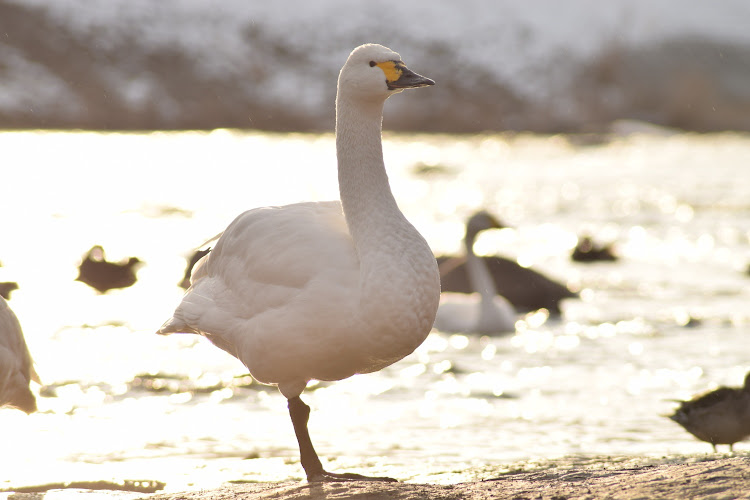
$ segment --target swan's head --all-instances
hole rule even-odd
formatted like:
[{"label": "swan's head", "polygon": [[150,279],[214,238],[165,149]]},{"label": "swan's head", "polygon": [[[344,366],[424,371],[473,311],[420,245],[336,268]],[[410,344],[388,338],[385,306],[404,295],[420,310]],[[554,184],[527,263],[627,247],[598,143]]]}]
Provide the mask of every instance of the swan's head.
[{"label": "swan's head", "polygon": [[477,234],[482,231],[490,229],[501,229],[505,227],[498,219],[486,211],[482,210],[471,216],[466,225],[466,236],[465,238],[467,242],[473,242]]},{"label": "swan's head", "polygon": [[505,227],[498,219],[488,212],[484,210],[474,213],[467,223],[467,227],[472,229],[476,232],[478,232],[489,229],[501,229]]},{"label": "swan's head", "polygon": [[435,82],[408,69],[401,59],[399,54],[381,45],[373,44],[366,44],[353,49],[340,73],[338,83],[339,93],[345,93],[367,99],[379,98],[383,100],[393,94],[409,88],[416,88],[433,85]]}]

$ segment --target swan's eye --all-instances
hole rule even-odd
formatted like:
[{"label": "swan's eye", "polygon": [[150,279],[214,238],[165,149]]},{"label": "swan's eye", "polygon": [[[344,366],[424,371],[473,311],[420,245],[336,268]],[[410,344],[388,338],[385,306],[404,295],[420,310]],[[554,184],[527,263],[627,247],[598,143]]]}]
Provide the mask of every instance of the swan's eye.
[{"label": "swan's eye", "polygon": [[370,61],[369,64],[370,67],[373,67],[377,65],[378,64],[374,61]]}]

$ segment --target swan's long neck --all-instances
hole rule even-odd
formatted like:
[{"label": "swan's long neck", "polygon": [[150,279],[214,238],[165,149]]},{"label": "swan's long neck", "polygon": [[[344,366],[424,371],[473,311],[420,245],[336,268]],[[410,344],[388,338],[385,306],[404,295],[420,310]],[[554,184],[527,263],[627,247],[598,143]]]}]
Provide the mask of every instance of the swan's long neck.
[{"label": "swan's long neck", "polygon": [[464,241],[466,249],[466,263],[469,282],[471,288],[480,293],[482,299],[482,303],[492,303],[497,294],[497,290],[493,279],[484,261],[474,253],[473,247],[476,234],[467,234]]},{"label": "swan's long neck", "polygon": [[479,332],[495,332],[499,329],[513,330],[508,323],[512,324],[513,320],[508,318],[507,315],[512,315],[512,311],[496,303],[497,291],[492,275],[483,259],[474,253],[473,246],[476,234],[467,234],[465,239],[466,251],[466,263],[469,282],[471,288],[479,293],[481,298],[475,330]]},{"label": "swan's long neck", "polygon": [[349,229],[360,253],[392,225],[394,221],[404,219],[391,192],[383,159],[381,132],[383,101],[366,102],[353,102],[340,94],[337,100],[336,139],[340,196]]},{"label": "swan's long neck", "polygon": [[407,220],[398,207],[390,189],[383,159],[381,132],[383,101],[364,101],[342,95],[340,90],[337,100],[336,139],[340,197],[348,227],[356,249],[360,264],[360,279],[358,319],[370,327],[378,330],[378,343],[392,343],[395,360],[420,344],[431,329],[440,295],[439,275],[434,255],[425,240]]}]

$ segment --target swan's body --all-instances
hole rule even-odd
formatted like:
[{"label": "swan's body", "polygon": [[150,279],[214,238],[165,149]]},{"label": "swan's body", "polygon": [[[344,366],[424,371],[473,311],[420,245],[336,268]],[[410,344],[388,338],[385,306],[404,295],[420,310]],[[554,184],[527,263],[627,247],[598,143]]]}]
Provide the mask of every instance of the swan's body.
[{"label": "swan's body", "polygon": [[289,409],[300,446],[302,464],[310,481],[352,478],[325,472],[307,435],[308,408],[299,397],[309,380],[339,380],[355,374],[376,371],[410,354],[430,333],[439,300],[440,286],[436,261],[427,243],[398,209],[389,186],[382,155],[381,130],[383,104],[390,95],[405,88],[427,86],[435,83],[408,70],[394,51],[378,45],[368,44],[355,49],[340,72],[336,105],[336,140],[341,200],[252,209],[240,215],[226,228],[214,247],[193,269],[191,285],[171,319],[162,326],[159,333],[191,332],[204,335],[216,345],[240,359],[258,381],[276,385],[289,402]]},{"label": "swan's body", "polygon": [[486,212],[482,211],[471,217],[468,222],[464,242],[466,254],[466,267],[471,288],[475,293],[467,294],[443,292],[434,326],[441,331],[476,333],[488,335],[495,335],[515,332],[516,312],[508,300],[498,294],[493,279],[488,270],[484,261],[474,253],[473,247],[477,234],[484,230],[502,227],[498,221]]},{"label": "swan's body", "polygon": [[696,437],[711,444],[715,453],[717,444],[728,444],[731,453],[734,443],[750,437],[750,372],[745,377],[744,387],[740,388],[721,387],[704,395],[696,397],[689,401],[682,401],[680,406],[670,418]]},{"label": "swan's body", "polygon": [[439,331],[454,333],[473,333],[485,335],[500,335],[514,332],[517,315],[511,304],[502,296],[492,296],[488,293],[461,294],[452,292],[444,292],[441,296],[440,304],[434,325]]},{"label": "swan's body", "polygon": [[7,406],[19,409],[27,413],[31,413],[37,410],[35,398],[29,388],[30,380],[39,383],[39,378],[34,369],[32,359],[28,350],[18,319],[4,299],[0,297],[0,407]]}]

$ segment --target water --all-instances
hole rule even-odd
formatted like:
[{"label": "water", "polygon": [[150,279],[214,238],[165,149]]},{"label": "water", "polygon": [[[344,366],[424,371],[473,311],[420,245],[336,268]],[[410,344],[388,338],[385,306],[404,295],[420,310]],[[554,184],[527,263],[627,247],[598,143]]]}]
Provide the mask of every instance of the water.
[{"label": "water", "polygon": [[[311,436],[330,469],[390,475],[406,481],[451,482],[469,480],[522,461],[553,460],[562,457],[621,456],[655,457],[707,453],[710,449],[664,417],[679,399],[721,384],[739,385],[750,366],[748,347],[750,279],[744,272],[750,259],[750,136],[726,133],[715,135],[635,135],[587,146],[567,137],[386,135],[385,154],[394,193],[403,210],[439,254],[459,252],[464,218],[480,207],[489,209],[514,228],[481,235],[476,247],[481,253],[503,253],[581,290],[581,299],[565,303],[563,319],[524,318],[516,335],[492,338],[434,332],[414,354],[382,372],[309,388],[303,398],[312,406]],[[216,132],[139,134],[12,132],[0,133],[2,226],[0,281],[20,282],[10,303],[20,319],[44,384],[37,414],[0,410],[0,487],[84,480],[152,479],[165,482],[167,490],[211,488],[227,481],[272,481],[303,477],[284,399],[273,389],[253,383],[240,363],[197,336],[160,337],[153,333],[177,305],[183,291],[177,285],[190,251],[219,232],[242,210],[256,206],[337,197],[333,136]],[[74,280],[81,256],[94,244],[102,244],[112,260],[135,255],[146,262],[134,287],[101,295]],[[581,232],[616,243],[621,261],[589,265],[570,262],[569,253]]]}]

